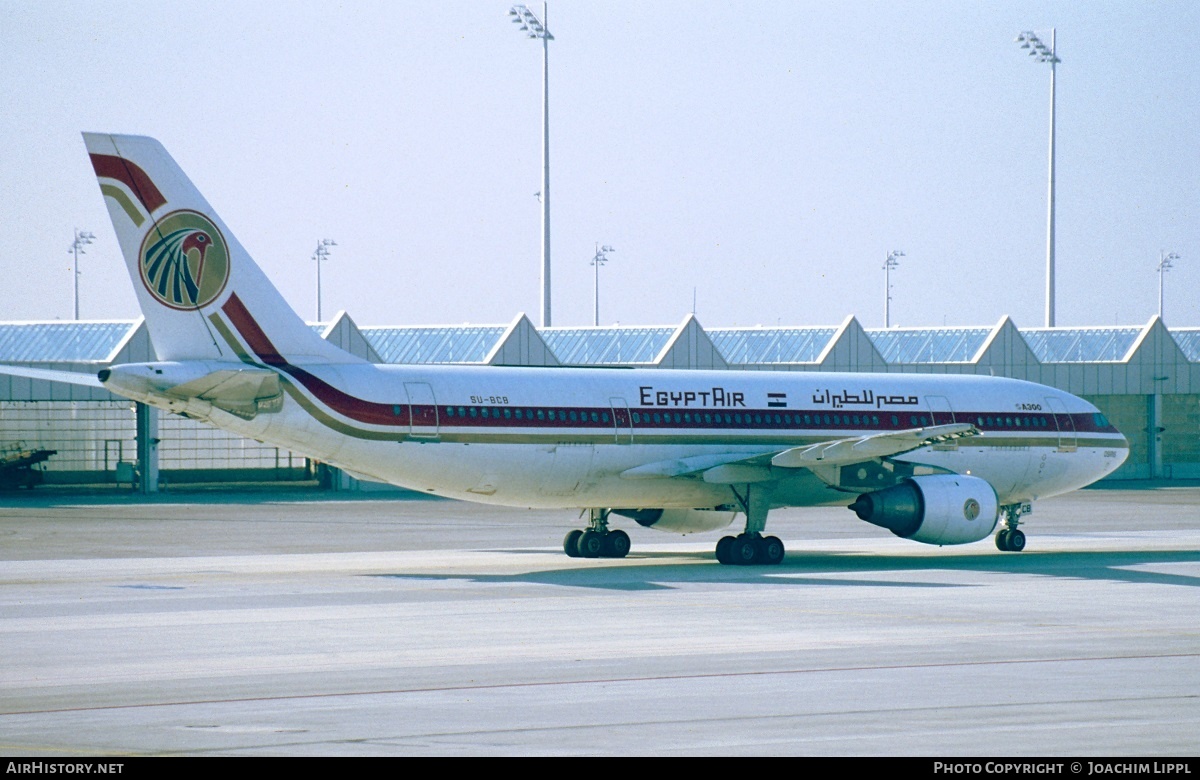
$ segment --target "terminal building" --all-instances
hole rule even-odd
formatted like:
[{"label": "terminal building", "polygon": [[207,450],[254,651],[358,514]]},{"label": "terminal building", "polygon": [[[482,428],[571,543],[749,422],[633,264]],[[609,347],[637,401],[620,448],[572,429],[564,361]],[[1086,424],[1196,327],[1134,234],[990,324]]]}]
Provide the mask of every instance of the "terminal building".
[{"label": "terminal building", "polygon": [[[692,314],[676,326],[537,328],[522,314],[508,325],[425,327],[359,326],[343,311],[330,322],[312,325],[325,339],[371,362],[414,365],[456,364],[526,366],[629,366],[673,369],[886,372],[998,375],[1057,387],[1094,403],[1131,442],[1131,455],[1109,480],[1200,479],[1200,328],[1168,329],[1157,315],[1143,326],[1078,328],[1019,328],[1006,316],[990,327],[866,329],[852,316],[836,327],[704,328]],[[43,466],[47,484],[135,482],[145,491],[181,483],[305,480],[324,472],[301,456],[136,404],[101,389],[0,375],[0,449],[30,448],[57,451]],[[144,320],[0,323],[0,362],[39,368],[94,373],[113,364],[156,360]],[[368,488],[356,480],[332,471],[334,488]]]}]

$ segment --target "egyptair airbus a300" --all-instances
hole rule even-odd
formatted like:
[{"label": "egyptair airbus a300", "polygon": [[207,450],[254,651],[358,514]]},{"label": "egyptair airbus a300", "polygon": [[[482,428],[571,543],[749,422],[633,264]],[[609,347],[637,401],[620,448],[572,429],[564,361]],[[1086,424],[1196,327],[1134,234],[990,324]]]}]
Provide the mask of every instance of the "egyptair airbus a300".
[{"label": "egyptair airbus a300", "polygon": [[1036,499],[1076,490],[1114,471],[1128,455],[1128,443],[1094,406],[1061,390],[1017,380],[976,376],[461,366],[374,365],[327,343],[297,316],[159,142],[145,137],[87,133],[84,138],[160,362],[116,365],[86,379],[122,396],[278,446],[374,479],[439,496],[498,505],[589,510],[588,526],[568,533],[563,548],[572,557],[624,557],[631,547],[628,534],[610,526],[617,516],[651,528],[684,534],[724,529],[742,515],[744,528],[717,541],[716,558],[723,564],[778,564],[785,556],[783,542],[763,534],[771,508],[838,504],[900,537],[934,545],[972,543],[993,534],[1000,550],[1019,551],[1026,545],[1021,519]]}]

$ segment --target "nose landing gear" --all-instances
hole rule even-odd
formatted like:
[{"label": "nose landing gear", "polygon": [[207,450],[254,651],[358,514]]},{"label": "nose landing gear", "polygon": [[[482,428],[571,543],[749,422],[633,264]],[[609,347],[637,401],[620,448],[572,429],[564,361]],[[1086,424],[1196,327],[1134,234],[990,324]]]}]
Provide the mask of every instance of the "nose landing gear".
[{"label": "nose landing gear", "polygon": [[995,541],[998,550],[1008,552],[1020,552],[1025,548],[1026,542],[1025,534],[1018,528],[1020,516],[1031,513],[1031,504],[1026,503],[1002,506],[1001,510],[1003,517],[1004,527],[996,534]]}]

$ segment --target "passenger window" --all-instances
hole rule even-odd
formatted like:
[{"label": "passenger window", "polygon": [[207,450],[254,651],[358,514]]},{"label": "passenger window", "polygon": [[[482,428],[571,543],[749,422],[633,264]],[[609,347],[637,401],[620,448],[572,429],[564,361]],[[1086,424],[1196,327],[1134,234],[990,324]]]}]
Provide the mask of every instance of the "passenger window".
[{"label": "passenger window", "polygon": [[577,421],[577,413],[573,410],[569,412],[569,419],[572,423]]},{"label": "passenger window", "polygon": [[511,419],[512,417],[512,410],[508,408],[504,408],[504,415],[505,419]]},{"label": "passenger window", "polygon": [[607,423],[609,422],[609,416],[607,412],[602,412],[604,413],[601,413],[602,422]]},{"label": "passenger window", "polygon": [[545,410],[541,409],[537,409],[537,419],[540,420],[544,420],[545,418]]},{"label": "passenger window", "polygon": [[478,416],[478,409],[475,407],[470,407],[469,411],[470,417],[474,418]]},{"label": "passenger window", "polygon": [[[446,407],[446,413],[448,417],[454,417],[454,407]],[[394,411],[397,415],[399,413],[398,411],[399,407],[394,407]]]}]

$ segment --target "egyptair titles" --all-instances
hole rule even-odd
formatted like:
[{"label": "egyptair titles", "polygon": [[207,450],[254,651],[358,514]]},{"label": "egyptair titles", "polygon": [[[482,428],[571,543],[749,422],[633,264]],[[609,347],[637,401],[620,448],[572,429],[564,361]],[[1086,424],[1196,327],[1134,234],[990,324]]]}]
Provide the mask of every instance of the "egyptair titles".
[{"label": "egyptair titles", "polygon": [[847,406],[864,406],[881,408],[885,405],[919,405],[919,397],[915,395],[892,395],[881,393],[876,393],[869,389],[863,389],[857,393],[846,390],[836,392],[827,389],[813,393],[812,402],[817,405],[827,404],[837,409]]},{"label": "egyptair titles", "polygon": [[639,386],[639,398],[641,406],[657,406],[722,408],[745,407],[745,393],[718,387],[714,387],[703,390],[657,390],[652,386]]},{"label": "egyptair titles", "polygon": [[[720,387],[712,387],[701,390],[661,390],[651,386],[639,386],[639,402],[642,407],[684,407],[723,408],[746,407],[746,393]],[[886,406],[919,406],[919,396],[912,395],[877,393],[871,389],[834,391],[826,389],[818,391],[812,395],[812,403],[817,406],[828,405],[836,409],[852,406],[865,406],[879,408]],[[783,392],[767,392],[766,402],[767,408],[789,408],[787,394]]]}]

